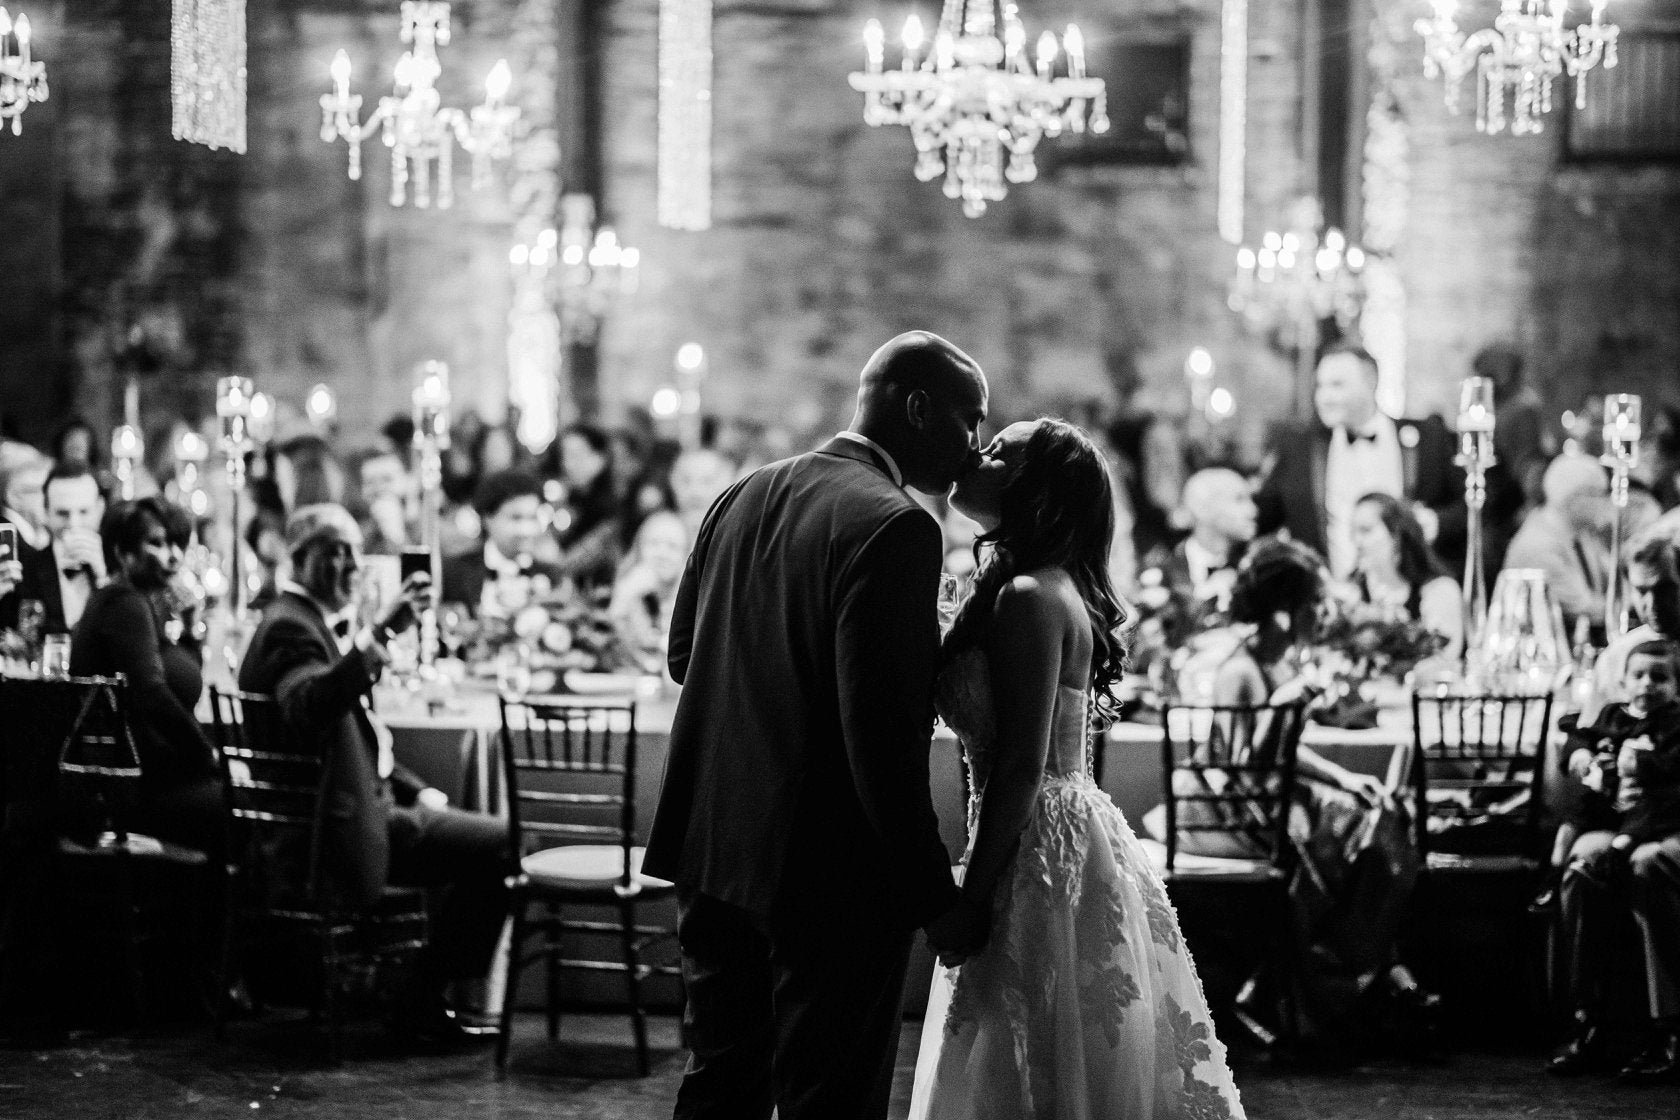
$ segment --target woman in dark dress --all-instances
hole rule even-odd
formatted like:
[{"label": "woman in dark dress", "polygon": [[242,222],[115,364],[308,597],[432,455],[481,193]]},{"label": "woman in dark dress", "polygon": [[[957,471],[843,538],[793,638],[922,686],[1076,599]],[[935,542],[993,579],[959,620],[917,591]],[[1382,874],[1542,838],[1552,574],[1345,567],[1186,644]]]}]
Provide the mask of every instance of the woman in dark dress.
[{"label": "woman in dark dress", "polygon": [[72,634],[71,671],[76,675],[126,676],[129,720],[141,766],[138,798],[124,818],[132,832],[216,853],[223,846],[224,805],[214,750],[193,712],[203,687],[202,667],[193,652],[168,637],[168,591],[183,556],[185,517],[158,497],[114,504],[102,520],[101,531],[111,581],[94,593]]}]

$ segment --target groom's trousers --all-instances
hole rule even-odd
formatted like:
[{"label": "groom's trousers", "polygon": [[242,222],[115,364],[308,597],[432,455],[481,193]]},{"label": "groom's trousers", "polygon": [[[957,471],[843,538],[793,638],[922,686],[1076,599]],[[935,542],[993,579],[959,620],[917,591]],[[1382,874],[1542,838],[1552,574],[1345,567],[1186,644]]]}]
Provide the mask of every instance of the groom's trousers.
[{"label": "groom's trousers", "polygon": [[891,927],[875,914],[816,902],[767,922],[707,895],[685,891],[680,898],[679,929],[687,1000],[683,1038],[691,1053],[673,1115],[679,1120],[768,1120],[774,1107],[779,1120],[880,1120],[886,1116],[901,1024],[903,986],[913,933]]}]

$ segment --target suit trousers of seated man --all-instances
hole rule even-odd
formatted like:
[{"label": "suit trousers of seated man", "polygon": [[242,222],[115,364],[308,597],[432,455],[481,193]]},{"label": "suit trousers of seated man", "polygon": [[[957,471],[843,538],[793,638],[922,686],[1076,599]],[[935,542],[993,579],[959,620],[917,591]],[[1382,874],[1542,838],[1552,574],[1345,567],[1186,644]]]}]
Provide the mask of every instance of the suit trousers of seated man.
[{"label": "suit trousers of seated man", "polygon": [[1580,837],[1571,852],[1571,865],[1562,883],[1562,923],[1568,946],[1569,989],[1575,1008],[1595,1009],[1603,1000],[1601,972],[1608,948],[1603,943],[1611,906],[1627,906],[1638,925],[1643,945],[1645,983],[1650,1017],[1657,1022],[1680,1020],[1680,834],[1636,846],[1629,855],[1625,881],[1606,880],[1592,873],[1606,854],[1611,838],[1610,832],[1590,832]]},{"label": "suit trousers of seated man", "polygon": [[436,991],[449,982],[480,979],[486,975],[507,914],[507,825],[503,820],[479,813],[392,804],[389,811],[390,883],[423,888],[428,891],[430,920],[429,945],[421,959],[418,983],[422,992]]}]

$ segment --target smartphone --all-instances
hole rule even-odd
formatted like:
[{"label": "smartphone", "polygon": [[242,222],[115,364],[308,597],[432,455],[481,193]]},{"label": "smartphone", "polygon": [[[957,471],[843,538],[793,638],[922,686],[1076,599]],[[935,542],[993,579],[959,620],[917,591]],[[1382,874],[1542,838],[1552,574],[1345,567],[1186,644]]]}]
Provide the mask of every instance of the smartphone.
[{"label": "smartphone", "polygon": [[0,525],[0,563],[18,560],[17,530],[15,526],[8,524]]},{"label": "smartphone", "polygon": [[404,549],[399,556],[399,582],[405,583],[411,575],[418,573],[431,574],[431,554],[429,550],[421,549]]}]

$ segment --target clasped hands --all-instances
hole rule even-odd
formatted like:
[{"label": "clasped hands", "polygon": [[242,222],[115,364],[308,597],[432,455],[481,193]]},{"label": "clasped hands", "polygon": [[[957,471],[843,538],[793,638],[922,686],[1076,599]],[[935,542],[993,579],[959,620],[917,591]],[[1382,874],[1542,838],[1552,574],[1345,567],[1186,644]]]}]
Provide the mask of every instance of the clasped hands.
[{"label": "clasped hands", "polygon": [[942,965],[948,968],[956,967],[983,948],[990,934],[991,913],[989,905],[975,900],[963,892],[955,904],[924,927],[927,940]]}]

